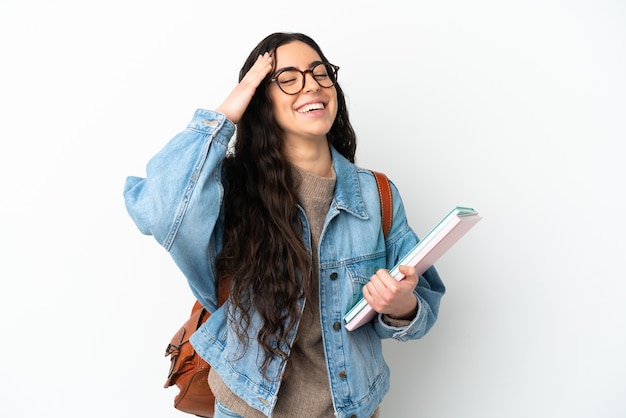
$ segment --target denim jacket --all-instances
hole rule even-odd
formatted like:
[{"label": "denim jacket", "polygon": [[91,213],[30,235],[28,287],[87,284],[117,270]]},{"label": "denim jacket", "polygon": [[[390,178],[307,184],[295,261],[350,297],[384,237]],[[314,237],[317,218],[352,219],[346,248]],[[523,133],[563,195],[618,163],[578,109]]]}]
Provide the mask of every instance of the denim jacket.
[{"label": "denim jacket", "polygon": [[[255,342],[260,323],[254,314],[249,327],[249,347],[243,350],[227,319],[228,301],[217,310],[215,259],[222,247],[223,221],[221,209],[224,192],[221,177],[221,164],[226,155],[229,142],[235,131],[235,126],[221,114],[206,110],[197,110],[187,129],[177,135],[147,164],[147,178],[127,177],[124,194],[127,210],[142,233],[153,236],[170,254],[187,279],[194,296],[212,313],[208,321],[192,336],[191,341],[198,354],[208,361],[232,391],[252,406],[271,418],[286,363],[279,358],[272,359],[266,377],[258,369],[264,352]],[[418,313],[408,326],[398,327],[389,324],[379,315],[369,323],[353,331],[346,331],[341,317],[361,298],[361,289],[378,268],[390,268],[418,242],[418,238],[408,225],[400,196],[393,183],[393,224],[387,240],[383,238],[378,190],[371,171],[357,167],[331,148],[336,180],[334,196],[326,217],[319,245],[319,290],[321,327],[333,402],[337,417],[370,417],[389,389],[390,371],[384,360],[381,339],[388,338],[404,341],[423,337],[436,321],[440,300],[446,290],[435,269],[431,268],[421,276],[415,294],[418,300]],[[303,240],[310,250],[310,230],[304,211],[299,207],[303,228]],[[295,329],[289,337],[290,345],[297,334]],[[307,301],[301,300],[301,310]]]}]

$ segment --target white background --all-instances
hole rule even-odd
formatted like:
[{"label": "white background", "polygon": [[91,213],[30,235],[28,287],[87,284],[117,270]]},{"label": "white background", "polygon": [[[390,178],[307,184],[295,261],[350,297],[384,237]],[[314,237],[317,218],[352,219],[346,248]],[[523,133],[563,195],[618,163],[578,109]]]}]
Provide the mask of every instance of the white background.
[{"label": "white background", "polygon": [[626,417],[626,298],[624,201],[626,118],[626,5],[621,1],[496,0],[263,2],[259,1],[86,1],[0,0],[0,183],[1,187],[0,336],[0,417],[183,417],[171,404],[177,389],[162,389],[169,363],[162,355],[167,342],[188,314],[193,298],[167,253],[151,238],[141,235],[126,213],[121,192],[126,175],[144,175],[145,162],[189,121],[196,107],[215,108],[233,87],[242,62],[259,40],[273,31],[302,31],[316,38],[331,61],[341,67],[339,78],[347,95],[352,121],[359,137],[358,164],[386,172],[401,190],[413,228],[421,235],[455,204],[473,206],[485,217],[437,266],[447,286],[437,326],[422,341],[384,343],[392,374],[392,389],[383,406],[383,417],[469,418],[534,417]]}]

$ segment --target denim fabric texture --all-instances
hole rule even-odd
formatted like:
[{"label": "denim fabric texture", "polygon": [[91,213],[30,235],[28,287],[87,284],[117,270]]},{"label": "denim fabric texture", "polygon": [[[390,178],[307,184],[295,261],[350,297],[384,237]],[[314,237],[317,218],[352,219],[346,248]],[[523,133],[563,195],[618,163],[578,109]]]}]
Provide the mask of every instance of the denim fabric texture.
[{"label": "denim fabric texture", "polygon": [[[222,247],[223,223],[220,210],[224,193],[221,176],[221,164],[226,155],[228,144],[235,131],[235,126],[221,114],[201,109],[196,111],[190,124],[148,162],[146,178],[127,177],[124,194],[127,210],[142,233],[152,235],[170,254],[187,279],[194,296],[212,313],[211,317],[192,337],[191,342],[199,354],[209,362],[235,394],[269,417],[275,405],[285,364],[278,358],[271,359],[268,378],[258,370],[263,350],[253,342],[245,352],[226,319],[229,302],[217,309],[214,260]],[[390,371],[383,358],[382,339],[392,338],[401,341],[422,338],[434,324],[445,288],[434,266],[421,276],[415,292],[419,306],[415,319],[406,327],[398,328],[388,325],[379,316],[370,323],[350,332],[343,327],[342,317],[361,297],[361,289],[378,268],[390,268],[418,242],[418,238],[408,224],[400,194],[393,183],[393,224],[386,242],[382,233],[379,195],[373,173],[351,163],[331,147],[336,184],[333,200],[326,218],[319,246],[319,281],[321,326],[336,417],[370,417],[389,389]],[[300,208],[304,241],[310,249],[310,231],[304,211]],[[255,315],[249,328],[250,342],[255,341],[260,322]],[[289,337],[292,343],[296,335],[295,330]]]},{"label": "denim fabric texture", "polygon": [[231,411],[225,406],[223,404],[216,400],[215,402],[213,418],[243,418],[243,417]]}]

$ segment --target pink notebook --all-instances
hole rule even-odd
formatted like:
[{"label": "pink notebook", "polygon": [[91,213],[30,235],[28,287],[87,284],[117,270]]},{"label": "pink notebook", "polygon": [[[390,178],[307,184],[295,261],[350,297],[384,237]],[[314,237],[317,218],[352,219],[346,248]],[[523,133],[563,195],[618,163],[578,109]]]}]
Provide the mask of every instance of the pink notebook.
[{"label": "pink notebook", "polygon": [[[430,267],[468,231],[481,219],[478,213],[472,208],[457,206],[450,211],[428,234],[422,238],[415,247],[390,270],[391,276],[400,281],[405,277],[398,269],[399,265],[415,266],[418,275],[422,274]],[[367,303],[363,297],[344,317],[347,330],[351,331],[372,320],[377,314]]]}]

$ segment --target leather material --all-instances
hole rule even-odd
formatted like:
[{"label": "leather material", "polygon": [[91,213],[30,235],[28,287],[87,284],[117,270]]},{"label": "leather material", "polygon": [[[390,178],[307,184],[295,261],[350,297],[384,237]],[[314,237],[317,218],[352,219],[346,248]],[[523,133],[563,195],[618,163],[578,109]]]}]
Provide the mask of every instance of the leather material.
[{"label": "leather material", "polygon": [[[171,360],[170,369],[167,379],[164,385],[165,389],[176,384],[180,390],[174,401],[174,407],[180,411],[207,418],[212,418],[214,414],[214,406],[215,398],[208,384],[208,376],[210,369],[210,365],[198,355],[189,341],[192,334],[209,318],[210,314],[197,300],[193,305],[191,316],[175,334],[166,349],[165,356],[170,356]],[[227,299],[230,280],[221,280],[219,286],[218,304],[221,306]]]},{"label": "leather material", "polygon": [[393,219],[392,193],[390,184],[387,176],[383,173],[372,171],[375,177],[377,183],[381,205],[382,228],[385,239],[387,237],[390,231]]},{"label": "leather material", "polygon": [[173,401],[176,409],[202,417],[212,418],[214,413],[214,403],[215,399],[208,384],[208,376],[210,365],[197,354],[189,341],[189,337],[207,320],[210,314],[197,300],[193,307],[191,316],[173,337],[166,349],[165,356],[171,356],[170,370],[164,386],[166,388],[176,384],[180,391]]}]

